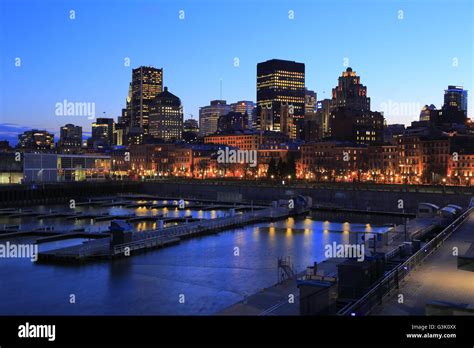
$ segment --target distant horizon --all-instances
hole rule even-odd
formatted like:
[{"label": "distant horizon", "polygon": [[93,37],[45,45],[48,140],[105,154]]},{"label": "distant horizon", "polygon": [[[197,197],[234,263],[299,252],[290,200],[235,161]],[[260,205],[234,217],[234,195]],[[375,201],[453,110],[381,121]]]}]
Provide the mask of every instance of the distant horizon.
[{"label": "distant horizon", "polygon": [[[68,123],[82,126],[85,133],[90,133],[92,120],[82,117],[59,117],[54,114],[55,103],[65,100],[96,103],[96,116],[117,119],[124,107],[133,68],[146,65],[164,69],[164,86],[181,99],[184,107],[184,119],[199,119],[199,108],[220,97],[230,104],[242,100],[256,101],[256,65],[270,59],[282,59],[305,63],[307,89],[317,92],[318,101],[329,98],[339,76],[349,66],[356,72],[370,97],[372,110],[384,112],[387,124],[408,124],[418,119],[422,106],[433,104],[439,109],[443,103],[444,90],[450,85],[463,86],[468,92],[473,90],[473,43],[468,29],[466,35],[454,35],[451,28],[470,28],[474,31],[472,16],[473,3],[468,0],[451,1],[433,0],[428,7],[421,2],[386,2],[382,5],[375,0],[347,1],[276,1],[262,0],[257,2],[230,0],[215,7],[216,0],[174,2],[170,0],[150,2],[144,0],[118,2],[111,8],[106,1],[72,1],[65,4],[57,0],[48,0],[41,4],[26,0],[18,1],[5,0],[0,5],[0,35],[4,38],[0,55],[0,74],[3,85],[0,95],[0,138],[16,144],[15,132],[21,133],[26,129],[45,129],[58,136],[60,127]],[[468,102],[468,117],[473,118],[474,104]],[[252,23],[268,23],[256,30]],[[48,5],[49,11],[43,13],[40,7]],[[72,9],[75,19],[70,19]],[[19,57],[21,64],[16,66]]]}]

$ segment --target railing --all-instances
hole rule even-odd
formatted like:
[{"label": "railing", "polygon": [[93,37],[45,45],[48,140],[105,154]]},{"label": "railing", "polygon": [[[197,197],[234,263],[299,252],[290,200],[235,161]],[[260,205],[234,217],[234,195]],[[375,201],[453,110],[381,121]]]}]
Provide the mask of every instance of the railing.
[{"label": "railing", "polygon": [[399,283],[403,279],[415,268],[437,249],[464,221],[466,217],[470,215],[474,211],[474,207],[471,207],[423,247],[404,262],[395,268],[374,286],[362,297],[351,305],[339,310],[338,315],[364,315],[369,313],[376,304],[381,304],[384,297],[392,290],[399,287]]},{"label": "railing", "polygon": [[400,253],[403,248],[403,245],[399,245],[398,247],[392,250],[385,254],[385,261],[386,261],[392,258],[399,253]]}]

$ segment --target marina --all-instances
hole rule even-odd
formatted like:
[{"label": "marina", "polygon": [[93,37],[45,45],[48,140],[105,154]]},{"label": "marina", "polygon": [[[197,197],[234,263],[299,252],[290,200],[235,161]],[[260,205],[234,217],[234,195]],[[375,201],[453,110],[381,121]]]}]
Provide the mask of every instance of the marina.
[{"label": "marina", "polygon": [[[339,271],[348,266],[355,253],[347,256],[325,252],[328,246],[341,247],[343,252],[358,247],[363,254],[352,267],[372,262],[383,255],[383,269],[379,276],[390,274],[410,258],[407,240],[421,248],[446,225],[448,214],[444,218],[436,213],[420,216],[415,212],[389,212],[338,207],[313,203],[311,199],[299,196],[257,203],[253,201],[225,202],[194,198],[169,198],[147,194],[128,194],[116,197],[93,197],[78,201],[73,209],[58,204],[26,208],[8,208],[0,210],[0,224],[4,226],[0,234],[0,242],[13,241],[24,243],[31,242],[39,246],[38,258],[30,267],[47,270],[52,267],[77,267],[78,271],[129,264],[165,255],[180,259],[183,250],[196,243],[206,245],[216,238],[236,241],[225,247],[227,255],[213,267],[219,269],[229,262],[240,260],[244,269],[253,269],[252,261],[261,264],[255,257],[264,255],[265,266],[254,275],[259,278],[252,280],[259,286],[239,292],[237,296],[228,294],[232,301],[223,301],[216,307],[211,306],[204,312],[225,315],[300,315],[308,293],[301,287],[315,282],[328,285],[345,282]],[[328,314],[344,313],[357,303],[357,298],[341,292],[335,302],[321,312]],[[171,314],[182,311],[161,298],[162,308],[143,313]],[[186,278],[186,272],[181,267],[176,275],[186,283],[195,283],[197,277]],[[219,284],[227,278],[221,271],[212,274],[212,283]],[[298,239],[303,251],[296,254],[292,245]],[[242,244],[238,240],[258,237],[251,244]],[[264,247],[249,259],[249,249]],[[240,288],[244,285],[232,280],[231,288]],[[267,243],[277,237],[281,246]],[[313,250],[313,240],[319,240],[319,247]],[[186,309],[181,313],[194,313],[194,307]],[[445,211],[456,215],[457,207]],[[337,222],[327,221],[327,216],[334,216]],[[266,248],[260,244],[263,237],[267,241]],[[229,270],[242,274],[232,265]],[[321,308],[313,303],[309,308]],[[195,255],[193,263],[203,263],[197,260]],[[87,310],[83,313],[94,313]]]}]

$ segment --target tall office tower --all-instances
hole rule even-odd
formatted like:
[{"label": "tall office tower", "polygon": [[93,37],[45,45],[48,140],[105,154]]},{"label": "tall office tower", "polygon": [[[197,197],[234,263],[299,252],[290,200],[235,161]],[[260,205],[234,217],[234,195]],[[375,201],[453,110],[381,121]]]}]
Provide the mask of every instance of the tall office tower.
[{"label": "tall office tower", "polygon": [[99,146],[109,146],[113,145],[114,139],[114,129],[115,124],[113,118],[97,118],[96,121],[92,125],[92,135],[91,140],[93,143],[94,147]]},{"label": "tall office tower", "polygon": [[316,114],[316,110],[317,96],[315,91],[309,90],[305,88],[305,118],[308,119],[314,119]]},{"label": "tall office tower", "polygon": [[72,153],[76,152],[80,150],[82,146],[82,126],[76,126],[72,124],[66,124],[60,128],[60,138],[58,144],[59,149],[64,153]]},{"label": "tall office tower", "polygon": [[360,83],[360,77],[349,67],[343,72],[338,81],[338,86],[332,89],[332,107],[347,107],[345,108],[365,111],[370,110],[370,98],[367,97],[367,88]]},{"label": "tall office tower", "polygon": [[121,124],[123,129],[129,129],[131,125],[131,111],[132,91],[132,85],[130,82],[129,87],[128,94],[126,100],[126,106],[122,110],[121,116],[118,118],[118,122],[117,123]]},{"label": "tall office tower", "polygon": [[166,141],[174,141],[182,139],[183,127],[183,111],[180,98],[169,92],[167,87],[165,87],[163,92],[159,94],[152,102],[150,105],[149,114],[149,134],[155,139]]},{"label": "tall office tower", "polygon": [[332,99],[324,99],[320,101],[317,101],[316,106],[316,119],[319,125],[320,138],[327,138],[331,136],[330,119],[332,108]]},{"label": "tall office tower", "polygon": [[[277,131],[281,131],[281,111],[282,105],[287,105],[292,119],[304,119],[305,91],[305,64],[296,62],[274,59],[257,64],[257,113],[259,120],[256,127],[262,130],[267,128],[271,124],[271,130]],[[268,112],[264,112],[265,108],[271,112],[271,122],[268,118]],[[265,118],[265,122],[261,121]]]},{"label": "tall office tower", "polygon": [[238,112],[244,115],[247,113],[248,121],[248,127],[246,128],[253,128],[253,124],[257,121],[255,119],[254,121],[255,109],[255,103],[252,101],[239,101],[230,105],[231,109],[231,111],[236,112]]},{"label": "tall office tower", "polygon": [[445,90],[444,98],[444,102],[443,109],[455,109],[459,111],[463,111],[467,115],[467,105],[468,91],[464,90],[462,86],[453,86],[449,85],[447,90]]},{"label": "tall office tower", "polygon": [[226,100],[212,100],[208,106],[201,107],[199,111],[199,136],[204,138],[204,136],[216,133],[218,129],[218,121],[219,117],[228,114],[231,110],[230,105],[226,104]]},{"label": "tall office tower", "polygon": [[140,127],[144,130],[144,134],[148,134],[149,109],[151,103],[156,96],[163,92],[163,69],[159,69],[152,67],[142,66],[132,70],[130,117],[130,128]]},{"label": "tall office tower", "polygon": [[351,68],[347,68],[338,81],[338,86],[332,90],[331,112],[329,125],[331,137],[336,140],[368,145],[380,144],[383,142],[384,130],[384,116],[379,112],[374,112],[370,111],[370,98],[367,97],[367,88],[360,83],[360,78]]},{"label": "tall office tower", "polygon": [[124,146],[122,145],[127,145],[128,141],[127,140],[127,128],[125,124],[121,122],[121,117],[119,117],[119,122],[115,124],[114,130],[113,141],[113,145]]}]

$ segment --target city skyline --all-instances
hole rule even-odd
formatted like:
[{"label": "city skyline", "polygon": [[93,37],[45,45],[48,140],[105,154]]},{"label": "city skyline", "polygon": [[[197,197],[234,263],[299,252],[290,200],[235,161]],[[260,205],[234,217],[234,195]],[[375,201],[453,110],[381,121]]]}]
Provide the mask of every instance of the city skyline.
[{"label": "city skyline", "polygon": [[[443,91],[449,85],[462,85],[467,91],[472,90],[472,51],[461,36],[449,35],[450,23],[468,21],[471,4],[466,1],[448,13],[444,29],[434,26],[411,33],[407,40],[406,31],[411,30],[421,15],[440,15],[448,2],[438,1],[436,6],[427,9],[423,4],[390,3],[382,8],[375,6],[373,1],[363,1],[359,8],[351,11],[351,16],[363,15],[364,21],[353,22],[365,29],[376,23],[383,24],[373,36],[380,40],[384,32],[390,32],[389,42],[380,41],[378,46],[372,39],[366,41],[345,39],[342,33],[350,29],[341,18],[330,16],[338,28],[334,29],[343,38],[344,50],[337,39],[331,45],[327,46],[327,34],[314,41],[311,33],[317,34],[315,23],[309,20],[311,9],[328,14],[341,13],[344,2],[335,4],[323,2],[317,5],[304,1],[296,3],[278,2],[271,14],[264,11],[266,1],[261,1],[258,6],[251,6],[250,2],[225,4],[221,10],[207,7],[205,12],[188,1],[178,5],[167,2],[149,6],[159,9],[156,19],[162,18],[168,30],[173,30],[172,38],[164,37],[157,41],[170,49],[129,49],[118,45],[104,56],[104,48],[115,42],[121,31],[115,31],[117,24],[125,13],[133,20],[146,15],[143,7],[135,11],[124,3],[113,10],[101,4],[88,13],[89,3],[73,3],[68,7],[75,8],[75,20],[69,19],[69,8],[62,6],[51,7],[51,11],[42,16],[34,16],[34,6],[23,8],[24,4],[15,5],[2,3],[2,32],[7,34],[4,50],[0,53],[2,78],[7,86],[1,93],[0,138],[6,138],[5,131],[9,127],[19,133],[25,129],[37,128],[50,130],[57,134],[60,127],[69,122],[82,126],[86,135],[92,122],[85,117],[58,117],[54,115],[55,103],[65,100],[96,103],[96,117],[113,117],[116,121],[125,105],[132,69],[142,65],[151,65],[164,70],[164,84],[183,101],[185,120],[192,114],[197,120],[199,108],[220,97],[220,80],[223,86],[222,98],[230,103],[240,100],[256,100],[255,78],[257,63],[274,58],[293,60],[304,63],[306,68],[306,87],[317,92],[317,100],[329,98],[341,72],[349,65],[358,73],[372,101],[373,110],[384,111],[388,123],[409,123],[418,118],[422,105],[433,104],[439,108],[443,102]],[[96,50],[84,51],[84,60],[74,56],[74,49],[69,53],[52,48],[47,61],[32,41],[38,34],[53,44],[69,35],[79,46],[93,34],[88,25],[94,16],[100,16],[105,11],[118,20],[111,23],[110,29],[97,22],[99,36],[105,46]],[[269,45],[257,50],[252,37],[246,34],[250,29],[232,26],[234,18],[222,19],[218,14],[226,10],[248,14],[250,22],[256,16],[266,16],[280,24],[258,34],[267,38],[269,43],[285,39],[279,34],[292,35],[299,31],[302,37],[292,43],[299,49],[294,51]],[[219,33],[213,32],[216,40],[210,43],[199,39],[192,43],[185,39],[187,30],[193,30],[197,21],[205,21],[212,18],[214,27],[223,21],[225,25]],[[25,20],[38,25],[48,18],[55,21],[49,28],[35,32],[12,31],[8,24],[16,20],[21,25]],[[175,54],[177,47],[195,48],[203,44],[197,54],[185,55]],[[421,41],[426,48],[431,43],[442,41],[443,49],[431,45],[431,51],[418,50],[416,54],[414,49]],[[396,115],[394,105],[403,105],[413,114]],[[209,44],[219,48],[214,55],[202,53]],[[221,49],[219,45],[235,42],[237,48]],[[382,53],[392,53],[382,59],[374,57],[377,49]],[[408,78],[417,80],[416,86],[400,82]],[[41,88],[41,81],[45,81],[49,73],[48,88]],[[136,42],[143,43],[150,39],[146,34]],[[473,106],[468,104],[468,116],[472,117]],[[198,26],[204,34],[212,28]],[[21,58],[21,67],[15,67],[15,60]],[[130,58],[130,66],[124,67],[125,58]],[[431,53],[429,61],[419,57]],[[249,48],[242,49],[242,43],[249,43]],[[404,48],[413,50],[412,54],[405,53]],[[94,36],[96,44],[102,42]],[[302,40],[306,45],[297,45]],[[384,104],[389,110],[383,110]]]}]

